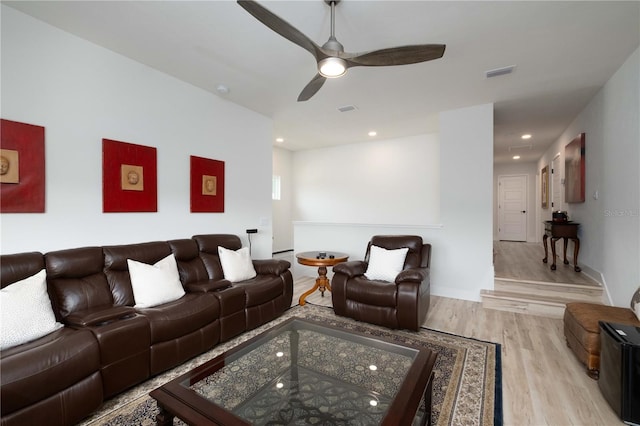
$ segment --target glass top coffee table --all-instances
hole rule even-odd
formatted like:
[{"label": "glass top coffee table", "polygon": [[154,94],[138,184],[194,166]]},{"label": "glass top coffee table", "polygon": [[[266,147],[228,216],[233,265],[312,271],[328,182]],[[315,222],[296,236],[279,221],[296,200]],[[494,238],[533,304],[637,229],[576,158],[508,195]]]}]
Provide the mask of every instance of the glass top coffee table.
[{"label": "glass top coffee table", "polygon": [[175,416],[193,425],[269,425],[306,424],[339,425],[391,425],[430,424],[432,375],[436,354],[428,349],[403,346],[392,342],[298,318],[292,318],[226,352],[151,392],[150,396],[157,400],[160,411],[156,419],[158,425],[171,425]]}]

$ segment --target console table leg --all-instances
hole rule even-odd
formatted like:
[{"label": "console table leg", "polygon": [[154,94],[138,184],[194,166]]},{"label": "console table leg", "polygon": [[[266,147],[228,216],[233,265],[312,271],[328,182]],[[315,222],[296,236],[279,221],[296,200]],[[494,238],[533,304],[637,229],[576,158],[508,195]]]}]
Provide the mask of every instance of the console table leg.
[{"label": "console table leg", "polygon": [[578,265],[578,256],[580,245],[579,239],[575,238],[574,240],[573,238],[574,244],[574,271],[577,272],[581,272],[581,268]]},{"label": "console table leg", "polygon": [[563,262],[565,265],[569,264],[569,261],[567,259],[567,255],[568,239],[567,237],[563,237],[564,249],[564,258]]},{"label": "console table leg", "polygon": [[542,263],[547,263],[548,259],[548,252],[547,241],[548,237],[545,233],[543,236],[543,243],[545,254],[545,255],[542,261],[544,262]]},{"label": "console table leg", "polygon": [[552,264],[550,267],[551,270],[556,270],[556,241],[559,239],[552,236],[551,241],[552,255],[553,259],[552,260]]}]

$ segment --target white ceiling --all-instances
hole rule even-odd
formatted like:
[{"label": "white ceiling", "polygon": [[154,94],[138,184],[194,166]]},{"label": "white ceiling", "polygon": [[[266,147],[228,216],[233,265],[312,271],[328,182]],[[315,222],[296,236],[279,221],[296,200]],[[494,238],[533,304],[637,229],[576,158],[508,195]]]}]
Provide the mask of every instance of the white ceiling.
[{"label": "white ceiling", "polygon": [[[74,34],[216,94],[218,84],[229,86],[230,93],[219,96],[274,119],[274,136],[286,139],[279,147],[296,150],[371,140],[367,131],[377,130],[379,140],[437,131],[437,112],[491,102],[495,103],[495,162],[511,161],[513,154],[521,155],[521,161],[536,161],[640,43],[640,1],[583,1],[373,1],[343,0],[336,8],[336,37],[350,53],[411,44],[438,43],[447,45],[443,59],[407,66],[351,68],[343,78],[328,80],[319,92],[307,102],[296,102],[298,94],[317,71],[311,54],[268,29],[233,1],[28,1],[3,3]],[[263,5],[322,46],[330,34],[330,10],[323,0],[263,1]],[[485,71],[516,64],[514,73],[486,80]],[[355,104],[357,110],[341,114],[338,107]],[[526,143],[519,138],[525,132],[534,136]]]}]

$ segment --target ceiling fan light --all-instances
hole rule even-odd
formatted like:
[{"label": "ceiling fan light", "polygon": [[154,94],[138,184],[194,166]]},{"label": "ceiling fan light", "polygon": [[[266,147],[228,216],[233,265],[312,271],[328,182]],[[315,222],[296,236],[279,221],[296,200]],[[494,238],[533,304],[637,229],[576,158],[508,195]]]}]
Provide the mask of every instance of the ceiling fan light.
[{"label": "ceiling fan light", "polygon": [[341,76],[345,74],[346,70],[346,63],[343,59],[336,57],[329,57],[320,61],[318,64],[319,73],[323,76],[327,78],[336,78]]}]

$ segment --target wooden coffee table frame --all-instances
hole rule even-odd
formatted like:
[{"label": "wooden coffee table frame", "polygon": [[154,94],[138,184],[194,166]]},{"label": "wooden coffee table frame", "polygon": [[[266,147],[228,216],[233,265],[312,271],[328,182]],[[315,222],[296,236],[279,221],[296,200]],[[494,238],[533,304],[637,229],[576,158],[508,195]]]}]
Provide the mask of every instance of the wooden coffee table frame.
[{"label": "wooden coffee table frame", "polygon": [[[318,266],[318,276],[313,287],[301,295],[299,299],[299,304],[302,306],[306,304],[305,300],[307,296],[319,289],[323,297],[326,290],[331,291],[330,281],[327,277],[327,267],[335,265],[347,261],[349,256],[347,254],[334,252],[325,252],[313,251],[311,252],[305,252],[297,254],[296,256],[298,263],[308,266]],[[325,257],[320,257],[320,253],[324,253]]]},{"label": "wooden coffee table frame", "polygon": [[386,414],[380,425],[412,424],[421,402],[424,398],[426,412],[421,420],[421,425],[431,425],[431,419],[433,372],[437,354],[428,349],[399,345],[393,342],[352,331],[347,331],[331,326],[299,318],[291,318],[243,343],[150,392],[150,396],[156,400],[160,411],[156,418],[157,425],[172,425],[175,416],[187,423],[194,425],[251,425],[247,421],[235,415],[183,385],[184,382],[195,383],[214,373],[225,366],[227,358],[262,340],[267,341],[280,334],[281,330],[288,327],[295,321],[306,323],[311,327],[319,327],[350,335],[356,340],[368,340],[374,345],[394,345],[417,350],[416,356]]}]

